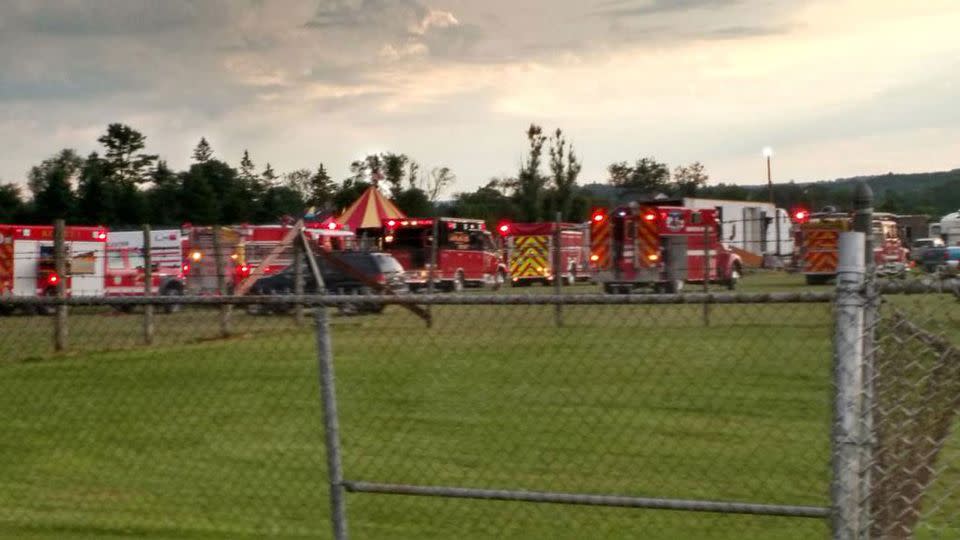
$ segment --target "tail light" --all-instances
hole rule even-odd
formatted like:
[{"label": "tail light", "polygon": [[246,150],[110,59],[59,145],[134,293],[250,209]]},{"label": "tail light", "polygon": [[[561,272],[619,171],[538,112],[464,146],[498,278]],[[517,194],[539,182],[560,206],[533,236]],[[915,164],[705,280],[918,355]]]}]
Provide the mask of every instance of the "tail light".
[{"label": "tail light", "polygon": [[386,275],[382,273],[375,275],[375,279],[378,284],[385,285],[387,282]]}]

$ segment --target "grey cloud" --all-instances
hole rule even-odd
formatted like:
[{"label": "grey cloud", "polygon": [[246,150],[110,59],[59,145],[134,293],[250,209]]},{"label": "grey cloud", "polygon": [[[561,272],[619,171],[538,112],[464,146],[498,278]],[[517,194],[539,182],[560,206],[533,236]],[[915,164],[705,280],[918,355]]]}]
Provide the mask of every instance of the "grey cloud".
[{"label": "grey cloud", "polygon": [[754,37],[760,37],[785,34],[793,31],[795,27],[788,25],[773,25],[769,26],[733,26],[718,28],[707,32],[702,36],[706,38],[719,40],[740,39]]},{"label": "grey cloud", "polygon": [[313,18],[305,23],[307,28],[330,29],[338,29],[362,27],[397,27],[405,29],[408,25],[419,21],[428,14],[429,9],[415,0],[333,0],[320,3]]},{"label": "grey cloud", "polygon": [[593,11],[594,15],[613,17],[636,17],[671,12],[678,12],[709,8],[720,8],[742,3],[743,0],[649,0],[645,1],[629,0],[621,0],[603,3],[600,8]]},{"label": "grey cloud", "polygon": [[66,0],[61,2],[21,0],[4,4],[0,9],[0,30],[57,35],[104,35],[149,34],[190,27],[208,27],[224,24],[230,12],[241,11],[256,4],[256,0],[172,0],[154,1],[132,0]]}]

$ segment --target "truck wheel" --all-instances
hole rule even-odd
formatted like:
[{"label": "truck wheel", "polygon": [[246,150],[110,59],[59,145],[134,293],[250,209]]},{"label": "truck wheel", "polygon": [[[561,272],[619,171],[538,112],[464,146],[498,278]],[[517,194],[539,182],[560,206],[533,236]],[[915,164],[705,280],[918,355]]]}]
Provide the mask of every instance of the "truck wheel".
[{"label": "truck wheel", "polygon": [[727,288],[730,290],[736,290],[742,275],[742,269],[739,263],[735,263],[731,268],[728,277],[726,281]]},{"label": "truck wheel", "polygon": [[498,269],[495,274],[493,285],[493,290],[498,290],[503,287],[505,283],[507,278],[505,273],[502,269]]},{"label": "truck wheel", "polygon": [[830,276],[818,275],[805,275],[805,281],[807,285],[823,285],[829,282]]},{"label": "truck wheel", "polygon": [[666,289],[668,294],[680,294],[683,290],[685,282],[683,280],[675,279],[666,283]]},{"label": "truck wheel", "polygon": [[6,304],[0,304],[0,316],[8,316],[12,314],[14,310],[13,306]]},{"label": "truck wheel", "polygon": [[[35,314],[43,316],[48,316],[52,315],[56,313],[56,306],[50,305],[36,305],[35,308]],[[44,291],[43,296],[46,297],[57,297],[57,290],[54,288],[49,288]]]},{"label": "truck wheel", "polygon": [[[170,297],[183,296],[183,290],[180,286],[171,285],[161,290],[161,296],[166,297]],[[179,312],[182,308],[182,304],[165,304],[161,306],[162,312],[168,314]]]},{"label": "truck wheel", "polygon": [[463,292],[465,286],[463,272],[458,271],[455,276],[454,280],[452,282],[451,287],[451,291],[455,293],[459,293]]}]

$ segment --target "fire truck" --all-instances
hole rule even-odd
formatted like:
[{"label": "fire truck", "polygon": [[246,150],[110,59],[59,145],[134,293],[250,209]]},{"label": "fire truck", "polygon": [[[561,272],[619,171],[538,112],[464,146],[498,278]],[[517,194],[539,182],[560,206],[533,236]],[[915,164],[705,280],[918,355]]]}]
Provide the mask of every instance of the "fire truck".
[{"label": "fire truck", "polygon": [[413,218],[388,220],[383,235],[383,250],[393,255],[405,269],[407,285],[413,290],[425,287],[429,280],[435,225],[438,232],[436,251],[437,265],[433,277],[440,289],[459,292],[467,285],[482,286],[490,284],[497,288],[506,281],[507,270],[483,220],[442,217],[438,218]]},{"label": "fire truck", "polygon": [[[834,278],[837,272],[839,237],[840,232],[852,230],[852,217],[849,213],[831,212],[810,213],[803,209],[793,210],[795,245],[794,261],[799,271],[804,274],[806,283],[811,285],[824,284]],[[882,275],[903,275],[906,271],[909,258],[909,250],[904,247],[899,235],[897,223],[892,214],[875,213],[872,224],[872,239],[875,265],[878,273]]]},{"label": "fire truck", "polygon": [[595,281],[599,282],[606,293],[628,293],[635,289],[648,287],[660,293],[680,293],[685,283],[706,281],[725,284],[730,290],[735,288],[742,274],[742,260],[720,241],[716,209],[694,209],[685,207],[632,204],[611,210],[600,209],[593,212],[590,220],[591,266],[595,273]]},{"label": "fire truck", "polygon": [[[238,252],[241,270],[239,277],[246,277],[281,244],[294,225],[245,225],[237,227],[241,236]],[[327,251],[341,251],[355,248],[355,233],[345,230],[335,222],[329,221],[324,224],[307,224],[303,231],[312,245]],[[263,275],[269,275],[283,269],[293,263],[293,246],[289,243],[279,254],[268,267],[263,269]]]},{"label": "fire truck", "polygon": [[[57,274],[54,257],[53,226],[25,226],[0,226],[0,298],[7,296],[55,296],[62,280],[68,296],[141,296],[145,294],[145,269],[141,249],[127,247],[109,248],[107,242],[108,232],[102,227],[66,227],[64,233],[66,254],[65,275]],[[164,295],[183,295],[182,275],[178,272],[164,272],[157,269],[152,275],[152,291]],[[48,305],[36,308],[39,314],[50,314],[52,310]],[[8,314],[13,310],[0,301],[0,314]],[[176,310],[177,306],[167,305],[167,311]]]},{"label": "fire truck", "polygon": [[[185,239],[180,229],[160,229],[151,231],[151,241],[150,260],[155,269],[163,273],[175,275],[183,272],[183,265],[185,261],[184,250]],[[144,247],[144,239],[142,230],[117,231],[111,230],[107,232],[107,250],[118,250],[129,249],[142,251]]]},{"label": "fire truck", "polygon": [[[545,222],[541,223],[512,223],[504,222],[498,225],[498,230],[503,240],[504,257],[509,271],[509,280],[513,286],[527,286],[534,282],[538,282],[548,286],[558,274],[564,284],[572,284],[579,278],[587,278],[587,256],[584,249],[585,228],[579,224]],[[559,237],[560,265],[559,269],[553,269],[555,244],[559,227]]]}]

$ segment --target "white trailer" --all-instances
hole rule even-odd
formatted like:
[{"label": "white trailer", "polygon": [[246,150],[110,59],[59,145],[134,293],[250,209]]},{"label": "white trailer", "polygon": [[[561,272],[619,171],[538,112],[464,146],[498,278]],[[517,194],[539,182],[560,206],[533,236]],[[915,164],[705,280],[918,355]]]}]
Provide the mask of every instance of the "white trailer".
[{"label": "white trailer", "polygon": [[794,245],[791,220],[788,212],[769,203],[750,201],[735,201],[684,197],[682,206],[698,209],[714,209],[721,224],[722,240],[728,247],[744,251],[757,256],[776,255],[786,256],[792,253]]},{"label": "white trailer", "polygon": [[939,223],[932,224],[929,231],[930,237],[941,238],[947,246],[956,246],[960,245],[960,209],[959,211],[944,216]]}]

